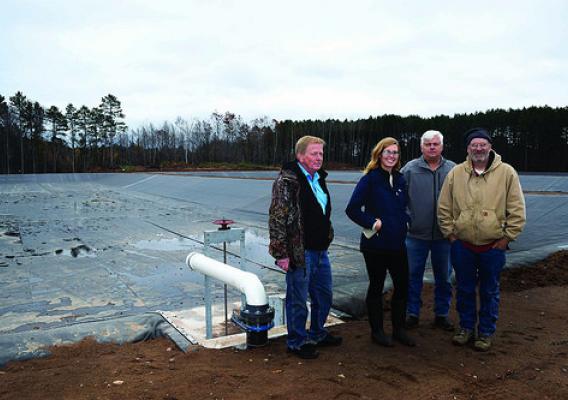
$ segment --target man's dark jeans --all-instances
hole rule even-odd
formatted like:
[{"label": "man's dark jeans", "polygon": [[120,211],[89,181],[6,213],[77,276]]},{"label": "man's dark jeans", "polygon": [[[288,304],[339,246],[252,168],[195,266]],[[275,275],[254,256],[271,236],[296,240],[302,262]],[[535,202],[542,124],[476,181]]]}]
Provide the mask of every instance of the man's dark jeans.
[{"label": "man's dark jeans", "polygon": [[[288,271],[286,275],[287,290],[286,295],[286,315],[288,335],[287,340],[287,346],[291,349],[298,349],[305,343],[316,343],[320,341],[327,335],[327,331],[324,327],[332,304],[332,282],[331,267],[327,251],[321,251],[305,250],[306,268],[295,268]],[[311,303],[310,328],[306,331],[306,323],[308,315],[307,300],[309,295]]]}]

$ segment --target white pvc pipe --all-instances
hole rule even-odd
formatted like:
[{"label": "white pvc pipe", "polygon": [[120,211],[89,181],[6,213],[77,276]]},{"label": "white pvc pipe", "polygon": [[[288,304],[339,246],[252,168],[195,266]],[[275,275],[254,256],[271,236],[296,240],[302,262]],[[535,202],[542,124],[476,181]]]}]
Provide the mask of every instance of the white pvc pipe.
[{"label": "white pvc pipe", "polygon": [[201,273],[221,281],[237,289],[244,294],[248,305],[257,306],[268,305],[268,300],[264,288],[258,277],[252,273],[243,271],[239,269],[215,260],[197,252],[192,252],[187,256],[186,261],[188,267]]}]

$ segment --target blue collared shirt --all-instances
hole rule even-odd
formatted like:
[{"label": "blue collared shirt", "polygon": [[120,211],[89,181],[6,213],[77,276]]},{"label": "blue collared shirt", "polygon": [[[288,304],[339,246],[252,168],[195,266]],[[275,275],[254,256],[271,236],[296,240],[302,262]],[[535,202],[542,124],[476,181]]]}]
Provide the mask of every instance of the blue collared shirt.
[{"label": "blue collared shirt", "polygon": [[305,169],[299,161],[298,165],[303,173],[304,173],[311,188],[318,202],[322,208],[324,215],[328,200],[327,194],[324,192],[319,183],[319,175],[316,171],[313,178]]}]

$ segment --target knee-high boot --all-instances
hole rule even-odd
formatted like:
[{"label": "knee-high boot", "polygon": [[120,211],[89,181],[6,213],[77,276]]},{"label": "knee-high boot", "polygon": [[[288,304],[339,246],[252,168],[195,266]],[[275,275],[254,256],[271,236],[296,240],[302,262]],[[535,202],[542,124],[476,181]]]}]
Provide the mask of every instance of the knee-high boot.
[{"label": "knee-high boot", "polygon": [[382,298],[378,301],[370,301],[367,298],[367,305],[368,319],[371,329],[371,337],[372,341],[380,345],[388,347],[392,347],[392,341],[390,337],[385,334],[383,326],[383,311]]},{"label": "knee-high boot", "polygon": [[410,337],[408,335],[405,328],[406,312],[406,304],[402,301],[392,300],[391,305],[391,313],[393,329],[393,339],[404,345],[412,347],[416,345],[415,341]]}]

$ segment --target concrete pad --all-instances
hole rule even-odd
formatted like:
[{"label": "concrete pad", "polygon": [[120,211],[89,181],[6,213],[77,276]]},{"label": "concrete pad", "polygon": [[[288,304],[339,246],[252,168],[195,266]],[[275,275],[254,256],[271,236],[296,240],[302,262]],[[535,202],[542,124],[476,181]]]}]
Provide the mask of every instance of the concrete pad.
[{"label": "concrete pad", "polygon": [[[232,347],[246,348],[246,332],[234,333],[239,330],[230,321],[232,311],[229,312],[229,334],[225,336],[224,310],[222,305],[217,305],[213,307],[213,336],[210,340],[206,338],[205,321],[205,307],[197,307],[190,309],[165,312],[159,311],[166,321],[193,344],[197,344],[207,348],[212,348],[216,349]],[[268,339],[272,339],[286,335],[287,333],[286,325],[276,325],[268,331]],[[326,322],[325,326],[329,327],[344,323],[337,315],[330,313]],[[234,302],[229,305],[229,310],[238,310],[240,307],[240,302]],[[306,326],[309,326],[310,320],[308,319]]]}]

